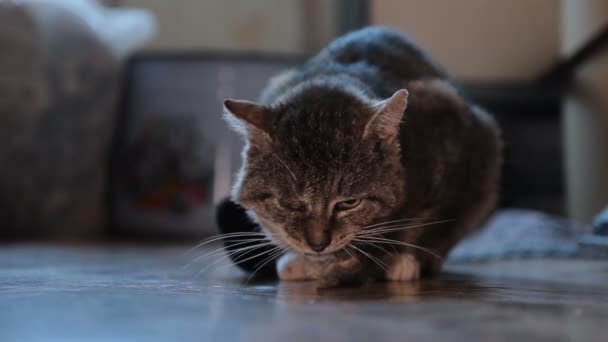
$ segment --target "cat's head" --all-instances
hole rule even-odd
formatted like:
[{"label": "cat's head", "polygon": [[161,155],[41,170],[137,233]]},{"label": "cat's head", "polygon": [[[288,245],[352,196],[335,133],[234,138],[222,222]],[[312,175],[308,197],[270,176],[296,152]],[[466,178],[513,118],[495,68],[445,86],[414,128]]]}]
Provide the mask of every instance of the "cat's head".
[{"label": "cat's head", "polygon": [[247,143],[243,155],[244,160],[233,191],[233,199],[248,209],[250,213],[267,231],[272,239],[296,252],[312,255],[327,255],[340,250],[368,226],[390,216],[404,201],[404,172],[400,162],[399,129],[406,108],[408,94],[406,90],[400,90],[384,101],[372,101],[363,96],[332,87],[312,87],[278,100],[276,105],[266,106],[247,101],[225,100],[225,117],[234,129],[245,137]]}]

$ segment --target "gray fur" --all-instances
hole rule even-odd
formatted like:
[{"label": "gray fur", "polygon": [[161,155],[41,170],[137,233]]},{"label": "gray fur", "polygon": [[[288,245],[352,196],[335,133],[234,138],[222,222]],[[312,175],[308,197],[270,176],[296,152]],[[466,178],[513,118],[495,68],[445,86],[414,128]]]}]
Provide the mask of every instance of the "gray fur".
[{"label": "gray fur", "polygon": [[[441,260],[425,251],[398,243],[391,245],[352,242],[371,225],[405,218],[414,219],[401,226],[411,226],[439,220],[452,220],[439,224],[388,232],[380,237],[424,247],[443,257],[456,242],[478,227],[495,206],[501,166],[501,145],[498,129],[491,116],[462,97],[446,72],[402,34],[385,28],[373,27],[351,33],[338,39],[300,67],[277,76],[263,92],[260,104],[251,107],[230,99],[226,103],[226,116],[246,137],[248,142],[243,153],[244,161],[233,190],[233,199],[248,209],[251,215],[277,243],[288,248],[290,253],[279,265],[279,274],[284,280],[316,279],[327,285],[334,285],[343,281],[373,279],[414,280],[419,274],[433,274],[440,270]],[[329,246],[318,254],[311,247],[328,242]],[[337,210],[356,202],[363,197],[361,204],[350,210]],[[389,271],[402,264],[413,270]],[[407,109],[402,112],[407,98]]]}]

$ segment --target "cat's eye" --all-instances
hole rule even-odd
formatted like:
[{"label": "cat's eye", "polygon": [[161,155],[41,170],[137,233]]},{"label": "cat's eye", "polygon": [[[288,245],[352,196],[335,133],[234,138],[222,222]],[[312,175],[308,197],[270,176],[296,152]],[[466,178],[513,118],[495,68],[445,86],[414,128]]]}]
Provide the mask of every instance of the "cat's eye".
[{"label": "cat's eye", "polygon": [[250,197],[252,200],[261,202],[269,199],[272,198],[272,194],[270,193],[260,193]]},{"label": "cat's eye", "polygon": [[359,198],[352,198],[342,201],[341,201],[335,204],[335,210],[342,211],[351,209],[355,208],[361,204],[363,199]]}]

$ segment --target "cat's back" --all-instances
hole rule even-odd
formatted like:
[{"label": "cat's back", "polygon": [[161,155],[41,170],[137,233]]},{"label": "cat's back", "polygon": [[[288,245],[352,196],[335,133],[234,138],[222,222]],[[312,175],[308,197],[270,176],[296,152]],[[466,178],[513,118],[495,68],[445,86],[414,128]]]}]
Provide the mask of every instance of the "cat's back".
[{"label": "cat's back", "polygon": [[424,78],[448,78],[448,73],[424,51],[409,37],[402,33],[386,27],[378,27],[372,26],[349,33],[337,39],[331,43],[316,56],[310,60],[308,64],[322,66],[334,63],[344,65],[364,63],[377,68],[386,75],[408,81]]},{"label": "cat's back", "polygon": [[300,84],[308,82],[316,78],[347,75],[363,82],[380,98],[388,97],[396,90],[401,88],[409,81],[432,78],[449,79],[449,74],[412,40],[407,35],[389,28],[372,26],[351,32],[333,41],[316,55],[312,57],[299,67],[283,73],[272,79],[269,85],[262,93],[261,101],[267,104],[271,103],[281,95]]}]

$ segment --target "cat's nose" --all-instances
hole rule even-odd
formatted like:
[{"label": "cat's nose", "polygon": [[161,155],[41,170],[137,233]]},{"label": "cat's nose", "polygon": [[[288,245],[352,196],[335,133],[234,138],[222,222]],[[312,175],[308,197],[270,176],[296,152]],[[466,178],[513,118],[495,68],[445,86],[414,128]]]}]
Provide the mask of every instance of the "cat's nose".
[{"label": "cat's nose", "polygon": [[331,239],[331,234],[330,230],[326,228],[326,223],[317,221],[312,221],[309,226],[305,233],[305,239],[312,251],[319,253],[326,249],[330,245]]},{"label": "cat's nose", "polygon": [[329,241],[326,242],[314,243],[309,242],[309,245],[312,250],[316,252],[321,252],[326,249],[326,248],[329,244]]}]

